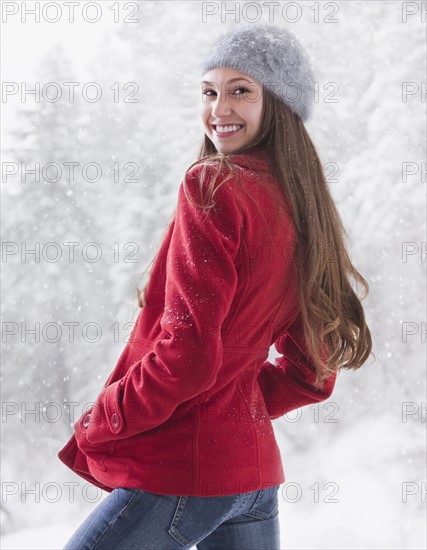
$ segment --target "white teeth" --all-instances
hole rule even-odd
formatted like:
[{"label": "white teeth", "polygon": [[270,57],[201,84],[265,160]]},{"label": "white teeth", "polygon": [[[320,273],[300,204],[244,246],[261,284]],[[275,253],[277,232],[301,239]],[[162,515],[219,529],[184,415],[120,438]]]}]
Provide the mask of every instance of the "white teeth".
[{"label": "white teeth", "polygon": [[216,126],[216,131],[219,133],[223,133],[227,132],[236,131],[243,127],[241,126],[243,125],[232,125],[228,126]]}]

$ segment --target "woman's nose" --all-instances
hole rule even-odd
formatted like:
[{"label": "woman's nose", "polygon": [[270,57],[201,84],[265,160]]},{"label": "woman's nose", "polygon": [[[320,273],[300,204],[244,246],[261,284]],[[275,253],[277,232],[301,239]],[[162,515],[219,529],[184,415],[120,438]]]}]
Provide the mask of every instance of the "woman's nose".
[{"label": "woman's nose", "polygon": [[216,118],[220,118],[224,116],[228,116],[231,112],[232,110],[230,105],[228,101],[224,96],[220,96],[218,95],[212,109],[212,115]]}]

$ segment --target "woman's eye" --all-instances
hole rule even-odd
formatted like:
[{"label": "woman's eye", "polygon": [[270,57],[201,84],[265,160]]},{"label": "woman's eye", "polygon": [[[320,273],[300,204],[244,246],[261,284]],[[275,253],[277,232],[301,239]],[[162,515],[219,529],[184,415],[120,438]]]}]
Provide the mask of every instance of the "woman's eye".
[{"label": "woman's eye", "polygon": [[237,95],[241,95],[249,91],[249,90],[243,87],[238,87],[240,88],[236,88],[233,92],[233,93],[237,93],[236,92],[240,91],[242,92],[235,94]]},{"label": "woman's eye", "polygon": [[216,94],[216,92],[214,90],[208,89],[209,90],[204,90],[202,93],[202,94],[207,96],[211,96],[211,92],[212,94]]}]

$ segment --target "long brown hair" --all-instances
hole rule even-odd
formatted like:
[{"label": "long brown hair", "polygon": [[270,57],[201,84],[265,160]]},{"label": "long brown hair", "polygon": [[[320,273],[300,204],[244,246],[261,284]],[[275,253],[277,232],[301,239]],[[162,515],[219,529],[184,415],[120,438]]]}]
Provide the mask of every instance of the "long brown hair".
[{"label": "long brown hair", "polygon": [[[344,241],[348,237],[329,189],[317,151],[299,116],[293,113],[288,106],[263,87],[262,91],[263,105],[260,131],[252,142],[233,154],[245,152],[257,146],[266,146],[271,162],[272,174],[280,184],[290,209],[297,236],[294,259],[297,263],[299,282],[299,297],[306,349],[312,360],[316,374],[316,388],[321,389],[324,380],[334,371],[360,368],[372,352],[372,341],[361,302],[367,296],[369,289],[368,283],[352,264]],[[231,177],[234,171],[230,155],[219,153],[210,139],[205,135],[197,160],[187,171],[203,159],[208,159],[218,165],[208,189],[208,204],[201,208],[209,208],[216,189],[215,181],[225,162]],[[351,279],[362,287],[361,297],[356,293],[351,284]],[[200,187],[206,168],[204,164],[201,176]],[[184,177],[184,190],[187,196]],[[140,294],[137,290],[141,308]]]}]

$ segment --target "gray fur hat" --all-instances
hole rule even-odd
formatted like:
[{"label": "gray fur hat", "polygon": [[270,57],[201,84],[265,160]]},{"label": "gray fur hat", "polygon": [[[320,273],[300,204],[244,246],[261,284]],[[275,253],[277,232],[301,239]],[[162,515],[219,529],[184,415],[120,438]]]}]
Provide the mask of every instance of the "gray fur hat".
[{"label": "gray fur hat", "polygon": [[220,36],[214,44],[208,56],[200,66],[202,76],[210,70],[217,67],[228,67],[244,73],[256,80],[264,86],[286,104],[305,122],[311,116],[314,99],[314,78],[309,58],[307,54],[299,42],[291,32],[285,28],[266,24],[241,27],[227,32]]}]

